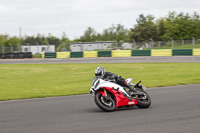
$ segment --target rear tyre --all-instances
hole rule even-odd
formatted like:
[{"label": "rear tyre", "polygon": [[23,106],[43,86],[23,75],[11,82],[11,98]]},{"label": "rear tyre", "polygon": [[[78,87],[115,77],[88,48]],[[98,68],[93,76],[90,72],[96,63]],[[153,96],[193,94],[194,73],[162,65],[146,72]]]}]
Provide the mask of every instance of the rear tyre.
[{"label": "rear tyre", "polygon": [[111,96],[108,100],[106,97],[102,96],[102,94],[100,93],[96,93],[95,98],[94,96],[94,100],[97,106],[104,111],[109,112],[110,112],[114,111],[116,106],[115,102]]},{"label": "rear tyre", "polygon": [[145,97],[145,99],[137,99],[137,104],[138,102],[137,106],[140,108],[148,108],[151,104],[151,98],[150,97],[143,89],[137,88],[137,90],[143,93],[144,93]]}]

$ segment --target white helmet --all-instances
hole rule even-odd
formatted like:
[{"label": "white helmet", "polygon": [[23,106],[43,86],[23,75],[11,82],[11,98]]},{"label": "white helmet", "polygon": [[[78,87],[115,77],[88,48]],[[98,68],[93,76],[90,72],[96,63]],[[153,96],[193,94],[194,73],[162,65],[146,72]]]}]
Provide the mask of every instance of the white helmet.
[{"label": "white helmet", "polygon": [[95,71],[95,75],[98,76],[103,76],[105,72],[105,71],[104,67],[100,66],[101,67],[97,67]]}]

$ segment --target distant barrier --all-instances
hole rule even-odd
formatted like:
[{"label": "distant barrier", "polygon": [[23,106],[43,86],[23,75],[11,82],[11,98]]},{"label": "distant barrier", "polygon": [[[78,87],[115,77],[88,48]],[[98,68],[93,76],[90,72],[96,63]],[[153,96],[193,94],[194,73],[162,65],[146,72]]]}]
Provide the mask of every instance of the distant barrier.
[{"label": "distant barrier", "polygon": [[98,57],[111,57],[112,56],[111,51],[98,51]]},{"label": "distant barrier", "polygon": [[[94,57],[122,57],[141,56],[200,56],[200,49],[154,49],[150,50],[121,50],[103,51],[93,51],[75,52],[54,52],[42,53],[42,58],[80,58],[85,57],[83,58]],[[18,53],[12,53],[0,54],[0,59],[19,59],[28,58],[32,58],[32,53],[30,52],[20,52]]]},{"label": "distant barrier", "polygon": [[70,54],[70,58],[79,58],[83,57],[83,52],[71,52]]},{"label": "distant barrier", "polygon": [[42,58],[45,58],[45,53],[43,51],[42,56]]},{"label": "distant barrier", "polygon": [[70,58],[70,52],[57,52],[57,58]]},{"label": "distant barrier", "polygon": [[90,57],[97,57],[98,55],[97,51],[84,51],[83,54],[84,59],[85,58]]},{"label": "distant barrier", "polygon": [[44,54],[44,58],[56,58],[57,57],[57,53],[56,52],[52,52],[50,53],[46,53]]},{"label": "distant barrier", "polygon": [[200,56],[200,49],[154,49],[150,50],[121,50],[103,51],[93,51],[75,52],[62,52],[42,54],[42,57],[47,58],[80,58],[85,57],[83,58],[96,57],[123,57],[140,56],[193,56]]},{"label": "distant barrier", "polygon": [[192,56],[193,54],[193,53],[192,49],[176,49],[172,50],[173,57],[174,56]]},{"label": "distant barrier", "polygon": [[112,50],[112,57],[131,57],[131,53],[132,55],[131,51],[132,50]]},{"label": "distant barrier", "polygon": [[132,50],[132,56],[151,56],[151,50]]},{"label": "distant barrier", "polygon": [[200,56],[200,49],[193,49],[193,56]]},{"label": "distant barrier", "polygon": [[151,50],[151,56],[172,56],[172,50],[170,49],[158,49],[154,50]]},{"label": "distant barrier", "polygon": [[17,53],[10,53],[0,54],[0,59],[21,59],[28,58],[32,58],[32,53],[30,52],[19,52]]}]

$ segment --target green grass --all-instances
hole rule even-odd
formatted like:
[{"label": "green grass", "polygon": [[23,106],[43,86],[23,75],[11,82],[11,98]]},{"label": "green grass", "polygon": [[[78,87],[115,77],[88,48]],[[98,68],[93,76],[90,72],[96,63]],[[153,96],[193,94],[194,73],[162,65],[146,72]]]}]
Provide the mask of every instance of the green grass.
[{"label": "green grass", "polygon": [[42,58],[42,54],[33,54],[32,57],[35,58]]},{"label": "green grass", "polygon": [[[193,45],[191,44],[189,45],[182,45],[176,46],[175,44],[174,49],[193,49]],[[152,49],[172,49],[171,45],[170,47],[168,47],[164,46],[166,47],[161,46],[163,47],[155,47]],[[200,48],[200,44],[196,44],[195,47],[196,48]]]},{"label": "green grass", "polygon": [[[71,95],[84,94],[88,93],[91,86],[91,81],[94,75],[94,71],[97,66],[102,66],[102,64],[15,64],[2,64],[0,67],[0,100],[20,99],[27,98],[35,98],[57,96]],[[133,63],[129,64],[103,64],[107,71],[113,72],[126,78],[133,77],[135,83],[136,82],[142,79],[142,83],[148,87],[152,87],[167,86],[189,84],[200,83],[200,63]]]}]

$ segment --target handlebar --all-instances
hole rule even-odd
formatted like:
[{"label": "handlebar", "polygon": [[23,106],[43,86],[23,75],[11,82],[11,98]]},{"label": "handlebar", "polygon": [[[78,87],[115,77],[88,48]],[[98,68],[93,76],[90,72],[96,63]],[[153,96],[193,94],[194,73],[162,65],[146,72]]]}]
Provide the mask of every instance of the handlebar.
[{"label": "handlebar", "polygon": [[139,81],[136,85],[137,86],[143,81]]}]

